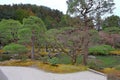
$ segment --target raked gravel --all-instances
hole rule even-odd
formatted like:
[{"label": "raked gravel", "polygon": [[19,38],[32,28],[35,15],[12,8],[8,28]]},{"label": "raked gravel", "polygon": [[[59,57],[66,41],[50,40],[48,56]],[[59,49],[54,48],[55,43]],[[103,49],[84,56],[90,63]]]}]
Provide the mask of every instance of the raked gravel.
[{"label": "raked gravel", "polygon": [[0,66],[0,80],[107,80],[107,77],[105,76],[94,73],[95,72],[86,71],[71,73],[63,74],[59,74],[47,72],[33,68],[25,67],[16,67],[10,66],[12,67],[6,66]]}]

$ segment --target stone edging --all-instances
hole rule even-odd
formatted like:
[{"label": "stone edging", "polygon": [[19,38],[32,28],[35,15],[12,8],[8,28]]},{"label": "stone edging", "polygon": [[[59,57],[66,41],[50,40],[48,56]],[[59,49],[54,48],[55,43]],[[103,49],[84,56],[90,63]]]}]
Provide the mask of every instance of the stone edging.
[{"label": "stone edging", "polygon": [[99,72],[97,71],[92,69],[88,69],[88,71],[98,74],[103,76],[107,76],[108,75],[101,72]]}]

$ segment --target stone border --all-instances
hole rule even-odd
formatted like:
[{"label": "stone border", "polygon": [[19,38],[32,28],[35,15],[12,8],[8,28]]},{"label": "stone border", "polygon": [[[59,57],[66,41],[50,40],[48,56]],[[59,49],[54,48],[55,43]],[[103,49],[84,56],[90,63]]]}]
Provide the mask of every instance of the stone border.
[{"label": "stone border", "polygon": [[88,71],[98,74],[103,76],[107,76],[108,75],[101,72],[91,69],[88,69]]}]

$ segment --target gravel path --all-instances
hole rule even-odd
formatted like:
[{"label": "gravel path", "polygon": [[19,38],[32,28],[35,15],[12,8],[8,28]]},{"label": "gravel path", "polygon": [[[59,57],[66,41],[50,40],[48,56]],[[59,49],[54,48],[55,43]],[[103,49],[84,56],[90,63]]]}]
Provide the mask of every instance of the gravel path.
[{"label": "gravel path", "polygon": [[20,67],[1,67],[0,65],[0,80],[107,80],[106,77],[98,74],[92,73],[94,72],[86,71],[73,73],[65,74],[58,74],[45,72],[41,70],[33,69],[35,68]]}]

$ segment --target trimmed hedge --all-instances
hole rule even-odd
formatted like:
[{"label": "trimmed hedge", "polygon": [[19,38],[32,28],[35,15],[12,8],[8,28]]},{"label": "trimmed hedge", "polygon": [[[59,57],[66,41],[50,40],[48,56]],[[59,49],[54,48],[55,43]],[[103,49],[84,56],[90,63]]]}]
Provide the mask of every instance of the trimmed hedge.
[{"label": "trimmed hedge", "polygon": [[4,51],[12,54],[24,53],[27,52],[27,48],[24,46],[19,44],[11,43],[13,44],[6,45],[3,49]]},{"label": "trimmed hedge", "polygon": [[94,46],[89,48],[89,53],[95,55],[107,55],[111,52],[110,51],[116,50],[109,45],[97,45],[99,46]]},{"label": "trimmed hedge", "polygon": [[58,60],[58,58],[56,57],[52,57],[54,58],[48,59],[48,61],[49,63],[54,66],[55,65],[57,64]]}]

